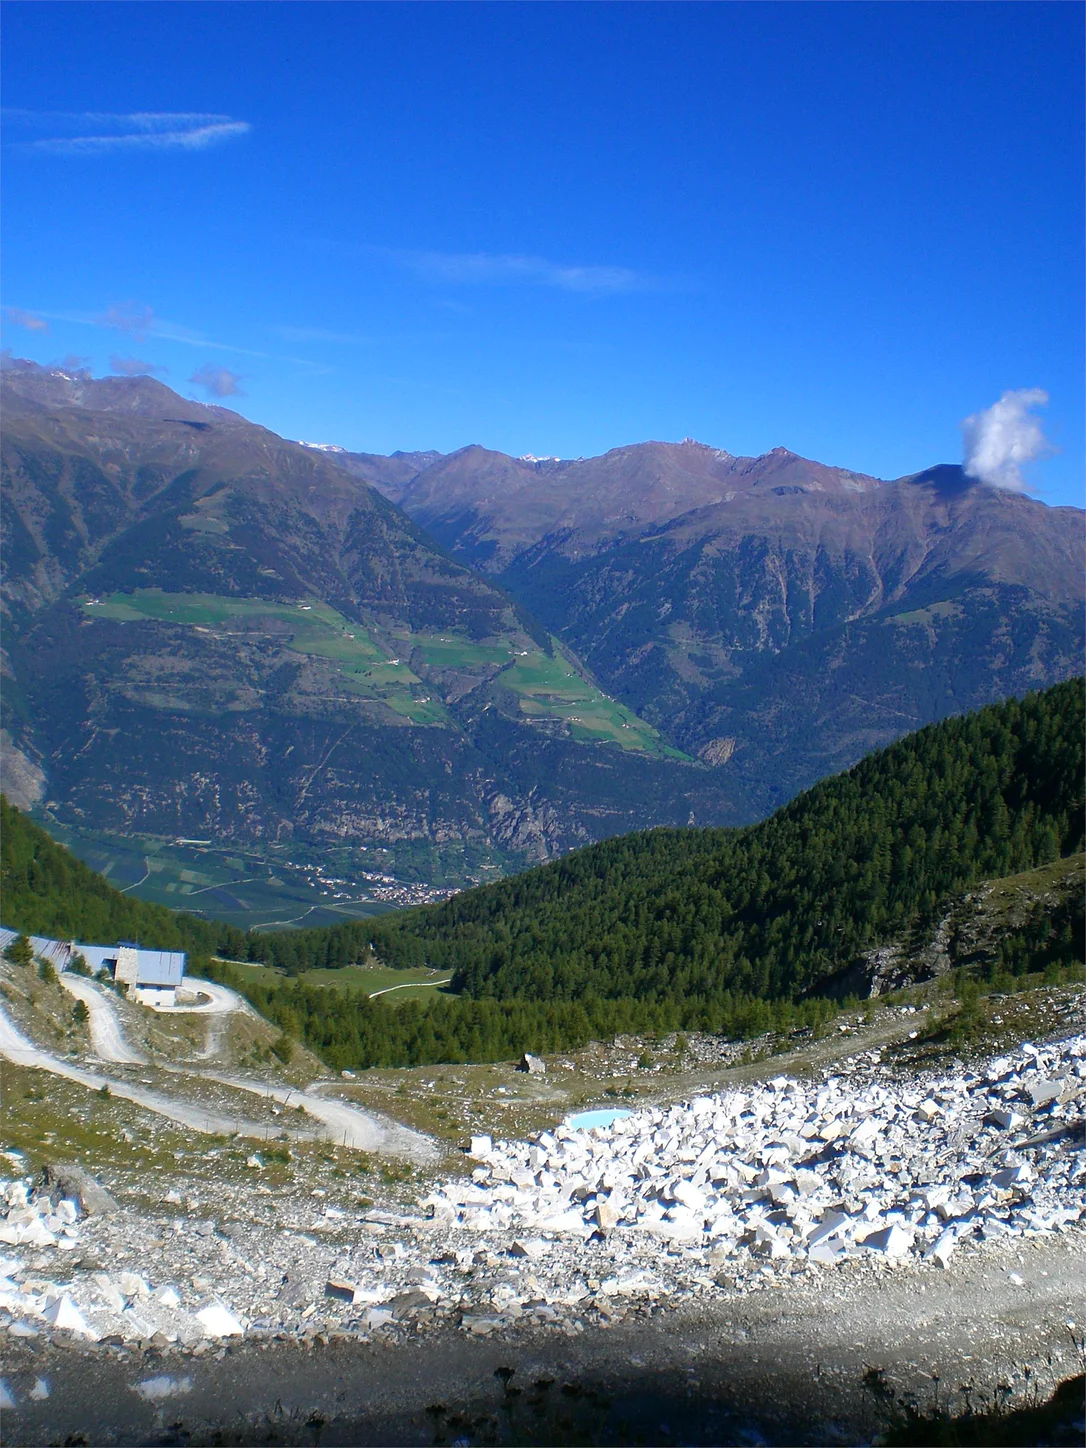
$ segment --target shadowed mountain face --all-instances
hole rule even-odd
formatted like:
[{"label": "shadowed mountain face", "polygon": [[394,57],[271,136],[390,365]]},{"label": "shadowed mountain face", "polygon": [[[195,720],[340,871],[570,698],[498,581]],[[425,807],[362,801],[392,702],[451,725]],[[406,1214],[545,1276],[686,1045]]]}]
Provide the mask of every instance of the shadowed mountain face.
[{"label": "shadowed mountain face", "polygon": [[[392,503],[319,449],[291,443],[223,408],[191,403],[148,378],[101,380],[26,366],[4,371],[3,508],[7,778],[45,802],[61,820],[98,829],[251,842],[411,845],[447,851],[449,879],[469,860],[523,863],[592,839],[655,823],[738,818],[727,782],[676,756],[659,734],[612,700],[515,600],[440,549]],[[435,460],[423,455],[387,462],[387,477]]]},{"label": "shadowed mountain face", "polygon": [[535,464],[473,447],[431,462],[409,481],[381,476],[377,461],[352,461],[458,558],[490,574],[578,653],[604,685],[679,745],[724,772],[753,814],[765,812],[803,787],[921,724],[1065,678],[1080,667],[1083,645],[1083,514],[977,484],[949,464],[889,483],[808,461],[781,449],[750,460],[688,442],[620,448],[600,458]]}]

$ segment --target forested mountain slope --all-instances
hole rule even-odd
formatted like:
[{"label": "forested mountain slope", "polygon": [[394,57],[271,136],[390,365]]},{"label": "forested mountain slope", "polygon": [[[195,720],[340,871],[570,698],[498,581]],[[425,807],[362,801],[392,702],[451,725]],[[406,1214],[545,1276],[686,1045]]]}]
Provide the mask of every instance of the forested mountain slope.
[{"label": "forested mountain slope", "polygon": [[[962,896],[979,882],[1059,860],[1083,844],[1083,680],[1048,691],[928,728],[818,787],[761,825],[740,830],[659,830],[592,847],[553,865],[456,898],[442,907],[325,930],[242,935],[237,931],[138,902],[113,889],[5,803],[1,817],[3,923],[33,932],[94,940],[138,938],[146,945],[187,948],[250,998],[266,1016],[338,1068],[507,1058],[523,1051],[568,1049],[621,1032],[695,1029],[745,1035],[815,1023],[833,1013],[833,995],[866,989],[880,971],[908,980],[910,960],[926,965],[934,947],[948,963],[1012,976],[1082,961],[1081,857]],[[460,994],[404,1003],[332,991],[304,980],[255,983],[229,966],[208,964],[210,951],[299,971],[369,959],[372,951],[401,965],[426,960],[455,968]]]},{"label": "forested mountain slope", "polygon": [[717,767],[755,815],[765,813],[819,778],[848,766],[870,750],[928,722],[1067,677],[1079,669],[1084,647],[1082,612],[1086,551],[1082,513],[978,484],[949,464],[888,483],[775,450],[759,458],[741,458],[688,440],[682,444],[644,443],[591,459],[527,461],[473,447],[426,463],[414,478],[404,478],[404,460],[338,457],[338,464],[369,477],[457,557],[489,573],[578,653],[606,686],[688,752]]},{"label": "forested mountain slope", "polygon": [[56,939],[109,944],[125,938],[150,948],[187,950],[204,956],[219,953],[234,957],[247,946],[244,934],[231,927],[142,901],[120,891],[54,841],[47,833],[0,795],[0,924],[12,929]]},{"label": "forested mountain slope", "polygon": [[557,1001],[604,997],[662,1001],[719,1001],[736,994],[773,999],[817,992],[874,945],[930,923],[946,899],[980,879],[1010,875],[1083,848],[1084,682],[1078,679],[929,727],[869,757],[845,774],[821,783],[760,825],[738,830],[657,830],[589,847],[561,861],[453,898],[441,906],[325,931],[301,932],[268,940],[267,957],[290,967],[346,963],[369,946],[393,962],[422,961],[455,970],[455,986],[473,996]]},{"label": "forested mountain slope", "polygon": [[3,386],[4,716],[6,739],[28,763],[13,773],[27,805],[37,799],[61,822],[106,831],[313,850],[420,842],[460,858],[459,879],[468,878],[472,859],[502,867],[543,859],[576,844],[661,821],[726,820],[742,817],[728,790],[615,700],[505,592],[447,555],[380,493],[335,466],[324,451],[289,442],[223,408],[188,402],[152,378],[93,378],[25,364],[4,368]]}]

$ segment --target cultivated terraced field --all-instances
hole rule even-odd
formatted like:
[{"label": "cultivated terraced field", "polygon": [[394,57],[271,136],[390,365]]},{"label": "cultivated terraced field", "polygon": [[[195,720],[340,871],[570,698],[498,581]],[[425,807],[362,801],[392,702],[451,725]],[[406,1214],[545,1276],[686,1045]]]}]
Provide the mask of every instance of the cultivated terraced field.
[{"label": "cultivated terraced field", "polygon": [[351,621],[328,605],[317,601],[290,603],[202,594],[179,594],[152,589],[85,599],[82,605],[90,616],[121,623],[149,621],[187,626],[206,632],[243,636],[247,641],[268,643],[292,653],[332,662],[338,682],[349,694],[376,700],[413,723],[454,727],[446,703],[493,681],[515,696],[524,719],[565,722],[573,739],[615,743],[625,750],[681,759],[687,757],[665,745],[655,729],[593,685],[556,643],[552,655],[539,648],[523,649],[513,637],[476,641],[455,635],[383,629]]}]

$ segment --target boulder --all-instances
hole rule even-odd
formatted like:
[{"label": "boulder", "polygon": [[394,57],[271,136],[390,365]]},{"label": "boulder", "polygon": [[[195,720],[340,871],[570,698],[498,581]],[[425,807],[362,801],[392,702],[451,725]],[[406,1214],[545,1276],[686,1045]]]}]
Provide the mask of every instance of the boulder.
[{"label": "boulder", "polygon": [[525,1051],[522,1057],[517,1069],[533,1075],[541,1075],[546,1073],[546,1065],[542,1059]]},{"label": "boulder", "polygon": [[68,1293],[64,1293],[43,1309],[43,1318],[56,1328],[74,1332],[82,1336],[93,1338],[95,1334],[86,1322]]},{"label": "boulder", "polygon": [[911,1250],[914,1240],[913,1234],[898,1223],[883,1227],[863,1238],[860,1244],[891,1259],[903,1256]]},{"label": "boulder", "polygon": [[1041,1079],[1025,1082],[1026,1091],[1030,1098],[1032,1106],[1036,1109],[1059,1099],[1065,1088],[1066,1084],[1063,1080],[1052,1080]]},{"label": "boulder", "polygon": [[539,1260],[547,1254],[547,1244],[541,1239],[515,1239],[508,1250],[510,1256],[526,1258],[530,1260]]},{"label": "boulder", "polygon": [[597,1202],[595,1210],[595,1218],[597,1225],[601,1231],[606,1232],[613,1230],[619,1219],[619,1213],[617,1207],[608,1199],[602,1199]]},{"label": "boulder", "polygon": [[222,1304],[215,1301],[209,1301],[194,1314],[208,1337],[243,1336],[244,1330],[240,1322]]},{"label": "boulder", "polygon": [[73,1164],[47,1164],[43,1171],[43,1186],[54,1203],[58,1203],[64,1199],[74,1200],[85,1215],[100,1214],[114,1214],[120,1211],[119,1205],[105,1189],[88,1173],[80,1166]]}]

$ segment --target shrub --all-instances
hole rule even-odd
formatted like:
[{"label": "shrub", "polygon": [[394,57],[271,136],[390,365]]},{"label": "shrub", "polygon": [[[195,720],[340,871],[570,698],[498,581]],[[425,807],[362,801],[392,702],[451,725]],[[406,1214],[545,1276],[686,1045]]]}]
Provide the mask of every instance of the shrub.
[{"label": "shrub", "polygon": [[281,1032],[270,1047],[275,1056],[285,1065],[289,1063],[293,1057],[295,1049],[295,1041],[285,1032]]},{"label": "shrub", "polygon": [[5,952],[6,958],[12,963],[24,967],[29,966],[33,958],[33,951],[28,937],[24,934],[19,934],[7,947]]}]

